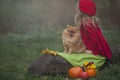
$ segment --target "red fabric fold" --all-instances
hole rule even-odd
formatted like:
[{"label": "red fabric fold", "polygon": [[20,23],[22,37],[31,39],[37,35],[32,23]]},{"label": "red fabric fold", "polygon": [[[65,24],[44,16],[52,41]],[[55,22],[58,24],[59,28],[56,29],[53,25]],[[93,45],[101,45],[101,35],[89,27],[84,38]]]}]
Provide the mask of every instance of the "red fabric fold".
[{"label": "red fabric fold", "polygon": [[112,54],[108,44],[103,35],[101,30],[98,25],[94,26],[93,24],[88,24],[90,25],[87,24],[83,26],[82,24],[80,27],[80,31],[82,39],[87,49],[93,51],[93,54],[96,55],[101,55],[109,59],[112,57]]}]

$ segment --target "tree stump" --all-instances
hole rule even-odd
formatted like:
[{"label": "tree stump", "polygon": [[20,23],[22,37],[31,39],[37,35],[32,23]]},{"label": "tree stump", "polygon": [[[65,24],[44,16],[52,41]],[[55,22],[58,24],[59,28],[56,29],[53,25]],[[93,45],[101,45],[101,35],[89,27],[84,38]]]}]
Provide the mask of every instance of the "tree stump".
[{"label": "tree stump", "polygon": [[60,56],[56,56],[48,54],[44,54],[39,57],[29,66],[28,71],[28,72],[33,74],[37,74],[41,76],[42,75],[47,75],[45,74],[49,75],[50,73],[50,75],[63,74],[68,74],[68,69],[73,66],[67,61],[61,57]]}]

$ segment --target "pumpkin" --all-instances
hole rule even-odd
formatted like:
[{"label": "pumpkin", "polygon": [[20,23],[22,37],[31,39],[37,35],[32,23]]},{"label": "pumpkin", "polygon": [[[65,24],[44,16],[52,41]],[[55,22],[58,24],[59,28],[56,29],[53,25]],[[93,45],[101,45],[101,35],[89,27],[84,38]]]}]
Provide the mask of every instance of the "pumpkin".
[{"label": "pumpkin", "polygon": [[96,75],[96,70],[94,69],[88,69],[87,72],[89,77],[92,77]]},{"label": "pumpkin", "polygon": [[89,77],[87,72],[86,71],[82,71],[81,73],[80,71],[79,77],[85,79]]},{"label": "pumpkin", "polygon": [[80,73],[81,71],[82,73],[82,68],[81,68],[77,66],[73,67],[68,70],[69,77],[72,78],[78,78]]}]

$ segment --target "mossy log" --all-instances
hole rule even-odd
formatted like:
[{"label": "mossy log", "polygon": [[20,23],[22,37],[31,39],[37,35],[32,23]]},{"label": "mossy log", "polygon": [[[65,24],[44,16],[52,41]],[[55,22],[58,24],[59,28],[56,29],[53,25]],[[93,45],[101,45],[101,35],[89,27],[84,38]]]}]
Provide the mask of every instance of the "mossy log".
[{"label": "mossy log", "polygon": [[28,72],[33,74],[37,74],[41,76],[42,75],[47,75],[45,74],[49,75],[64,74],[68,74],[68,69],[73,66],[67,61],[61,57],[60,56],[56,56],[48,54],[44,54],[39,57],[31,64],[30,65],[28,69]]}]

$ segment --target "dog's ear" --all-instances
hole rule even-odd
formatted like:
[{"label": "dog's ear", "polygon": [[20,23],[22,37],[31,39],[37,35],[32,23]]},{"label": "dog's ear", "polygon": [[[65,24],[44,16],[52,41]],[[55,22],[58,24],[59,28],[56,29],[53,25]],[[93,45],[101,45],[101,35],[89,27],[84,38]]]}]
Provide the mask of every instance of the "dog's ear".
[{"label": "dog's ear", "polygon": [[67,23],[67,27],[70,27],[69,23],[68,25]]}]

